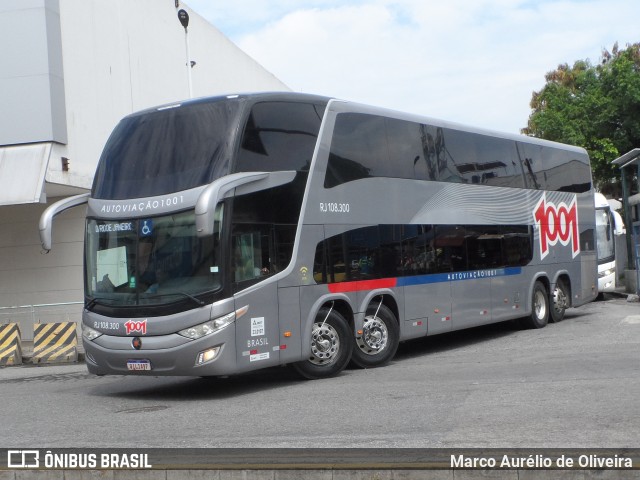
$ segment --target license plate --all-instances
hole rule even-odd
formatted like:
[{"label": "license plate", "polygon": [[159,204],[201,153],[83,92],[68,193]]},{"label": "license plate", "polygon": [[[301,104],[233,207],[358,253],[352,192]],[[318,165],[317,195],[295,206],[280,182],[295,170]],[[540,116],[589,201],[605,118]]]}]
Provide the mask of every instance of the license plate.
[{"label": "license plate", "polygon": [[150,371],[151,369],[151,364],[149,360],[128,360],[127,363],[127,369],[130,371]]}]

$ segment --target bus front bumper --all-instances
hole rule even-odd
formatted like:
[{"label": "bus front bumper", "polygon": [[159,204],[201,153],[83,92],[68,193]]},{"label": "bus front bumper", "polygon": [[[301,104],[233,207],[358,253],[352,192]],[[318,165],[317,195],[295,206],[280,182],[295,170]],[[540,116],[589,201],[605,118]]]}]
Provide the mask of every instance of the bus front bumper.
[{"label": "bus front bumper", "polygon": [[177,334],[143,337],[102,335],[94,340],[83,339],[87,367],[90,373],[98,375],[139,375],[162,376],[214,376],[238,373],[235,346],[235,329],[233,323],[226,328],[212,335],[205,336],[195,340],[188,339]]}]

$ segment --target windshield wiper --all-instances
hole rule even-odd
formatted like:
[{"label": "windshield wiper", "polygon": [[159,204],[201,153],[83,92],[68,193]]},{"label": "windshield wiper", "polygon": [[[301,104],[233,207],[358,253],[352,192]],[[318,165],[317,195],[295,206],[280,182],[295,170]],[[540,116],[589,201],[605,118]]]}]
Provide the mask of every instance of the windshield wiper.
[{"label": "windshield wiper", "polygon": [[106,297],[94,297],[85,305],[85,309],[91,311],[93,307],[97,304],[100,304],[99,300],[107,300],[114,301],[114,299]]},{"label": "windshield wiper", "polygon": [[190,294],[183,292],[177,291],[165,293],[160,294],[146,297],[147,298],[160,298],[166,296],[176,295],[180,295],[185,297],[189,299],[201,307],[206,305],[207,304],[203,301]]}]

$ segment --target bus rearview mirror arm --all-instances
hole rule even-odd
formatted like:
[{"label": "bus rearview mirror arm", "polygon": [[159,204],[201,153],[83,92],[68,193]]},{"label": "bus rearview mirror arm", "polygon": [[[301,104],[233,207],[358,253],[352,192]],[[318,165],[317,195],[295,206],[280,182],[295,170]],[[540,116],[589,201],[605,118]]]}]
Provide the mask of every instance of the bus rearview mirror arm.
[{"label": "bus rearview mirror arm", "polygon": [[52,249],[52,228],[53,218],[58,214],[68,209],[87,203],[91,193],[85,193],[76,196],[68,197],[54,203],[47,208],[40,217],[39,226],[40,237],[43,250],[46,254]]},{"label": "bus rearview mirror arm", "polygon": [[216,180],[207,186],[199,195],[195,208],[195,217],[197,237],[204,237],[213,235],[214,229],[214,214],[217,204],[232,193],[235,188],[237,196],[271,188],[289,183],[296,177],[296,171],[279,171],[277,172],[240,172],[225,176]]}]

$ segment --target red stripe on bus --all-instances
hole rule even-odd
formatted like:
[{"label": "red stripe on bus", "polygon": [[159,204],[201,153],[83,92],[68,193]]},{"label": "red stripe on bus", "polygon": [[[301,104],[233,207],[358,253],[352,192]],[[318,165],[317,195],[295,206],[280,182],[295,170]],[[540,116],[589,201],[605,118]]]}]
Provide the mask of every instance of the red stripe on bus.
[{"label": "red stripe on bus", "polygon": [[383,278],[385,279],[368,280],[334,283],[328,284],[329,291],[332,293],[343,293],[356,291],[371,290],[383,288],[394,288],[397,284],[397,278]]}]

